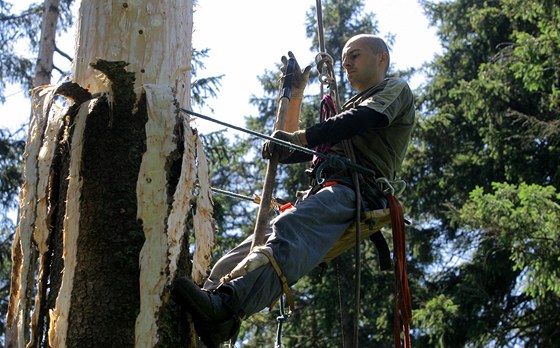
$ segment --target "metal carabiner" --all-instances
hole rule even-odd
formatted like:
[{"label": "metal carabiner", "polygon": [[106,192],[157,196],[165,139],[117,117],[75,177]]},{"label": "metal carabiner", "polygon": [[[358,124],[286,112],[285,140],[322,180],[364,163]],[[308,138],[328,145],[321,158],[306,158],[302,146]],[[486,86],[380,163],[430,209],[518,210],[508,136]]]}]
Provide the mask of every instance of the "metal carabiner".
[{"label": "metal carabiner", "polygon": [[332,57],[328,53],[324,52],[320,52],[316,55],[315,60],[316,64],[319,74],[318,78],[321,83],[325,85],[330,85],[333,80],[334,71],[333,73],[330,68],[334,66],[334,61]]},{"label": "metal carabiner", "polygon": [[[381,190],[385,193],[389,192],[393,195],[397,196],[403,193],[406,187],[406,181],[402,180],[389,181],[386,177],[376,178],[376,183],[378,183],[380,187],[384,187],[386,188]],[[394,187],[399,186],[398,190]]]},{"label": "metal carabiner", "polygon": [[390,192],[393,196],[395,192],[395,188],[394,187],[388,179],[384,177],[379,177],[381,178],[376,178],[376,183],[381,187],[383,192],[385,193],[389,193]]}]

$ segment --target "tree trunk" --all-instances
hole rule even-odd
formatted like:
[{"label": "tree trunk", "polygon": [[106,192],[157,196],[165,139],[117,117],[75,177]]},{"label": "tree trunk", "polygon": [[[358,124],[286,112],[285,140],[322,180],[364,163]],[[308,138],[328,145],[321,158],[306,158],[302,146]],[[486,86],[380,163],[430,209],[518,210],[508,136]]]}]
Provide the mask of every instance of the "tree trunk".
[{"label": "tree trunk", "polygon": [[59,14],[59,0],[45,0],[41,26],[41,33],[38,56],[35,69],[35,75],[33,83],[34,86],[39,86],[51,84],[51,78],[53,67],[53,60],[55,49],[55,41],[57,26],[57,22]]},{"label": "tree trunk", "polygon": [[[24,179],[20,199],[20,215],[12,252],[13,266],[7,324],[7,345],[11,347],[195,347],[194,334],[190,326],[180,322],[178,311],[170,299],[168,286],[176,276],[190,273],[194,280],[201,281],[209,262],[214,239],[212,208],[206,161],[199,138],[177,106],[189,108],[192,19],[192,4],[191,0],[121,2],[123,1],[82,1],[79,12],[73,82],[34,89],[34,108],[26,149]],[[188,235],[192,229],[196,240],[195,255],[189,255]],[[67,98],[71,105],[65,108],[52,108],[59,95]]]}]

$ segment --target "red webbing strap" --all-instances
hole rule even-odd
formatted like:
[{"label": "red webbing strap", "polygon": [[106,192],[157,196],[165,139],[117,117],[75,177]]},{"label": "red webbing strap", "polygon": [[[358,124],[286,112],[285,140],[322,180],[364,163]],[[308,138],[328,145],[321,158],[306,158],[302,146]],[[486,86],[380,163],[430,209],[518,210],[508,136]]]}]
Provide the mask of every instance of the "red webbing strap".
[{"label": "red webbing strap", "polygon": [[[412,309],[410,292],[406,267],[405,225],[402,207],[396,198],[390,192],[387,196],[390,209],[393,238],[395,261],[394,279],[395,291],[394,328],[395,348],[411,348],[410,329],[410,325],[412,317]],[[401,346],[401,332],[402,330],[403,336]],[[402,326],[400,325],[402,319]]]},{"label": "red webbing strap", "polygon": [[[325,121],[336,114],[336,106],[332,98],[329,94],[325,94],[321,102],[320,122]],[[327,153],[331,147],[330,142],[325,144],[321,144],[314,148],[316,151],[322,153]],[[312,163],[312,167],[314,168],[324,160],[313,154]]]}]

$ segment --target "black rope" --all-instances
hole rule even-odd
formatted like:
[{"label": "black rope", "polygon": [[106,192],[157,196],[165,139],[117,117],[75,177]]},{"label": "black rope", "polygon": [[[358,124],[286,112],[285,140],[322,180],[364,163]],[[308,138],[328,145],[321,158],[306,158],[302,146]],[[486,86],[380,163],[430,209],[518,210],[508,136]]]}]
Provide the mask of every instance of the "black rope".
[{"label": "black rope", "polygon": [[284,300],[284,296],[282,295],[281,294],[279,307],[280,315],[276,318],[277,322],[277,330],[275,348],[281,348],[283,347],[282,342],[283,323],[289,320],[290,319],[290,315],[285,313],[284,309],[285,307]]},{"label": "black rope", "polygon": [[361,173],[375,177],[376,175],[375,171],[357,164],[346,157],[329,154],[329,155],[301,146],[264,134],[228,123],[223,121],[218,120],[212,117],[208,116],[189,110],[183,108],[179,108],[180,111],[193,116],[209,121],[258,137],[263,138],[275,143],[307,154],[314,155],[326,160],[328,163],[332,164],[336,163],[338,167],[344,165],[347,168],[353,169]]},{"label": "black rope", "polygon": [[216,119],[193,111],[182,108],[180,108],[180,111],[199,118],[219,124],[251,135],[269,140],[273,142],[290,148],[296,150],[309,154],[318,156],[324,159],[328,156],[324,154],[305,147],[299,146],[290,142],[275,138],[271,136],[264,134],[245,128],[241,127],[222,121]]},{"label": "black rope", "polygon": [[213,192],[218,193],[236,198],[245,200],[255,202],[255,197],[252,197],[233,192],[217,188],[213,187],[210,187],[210,188]]}]

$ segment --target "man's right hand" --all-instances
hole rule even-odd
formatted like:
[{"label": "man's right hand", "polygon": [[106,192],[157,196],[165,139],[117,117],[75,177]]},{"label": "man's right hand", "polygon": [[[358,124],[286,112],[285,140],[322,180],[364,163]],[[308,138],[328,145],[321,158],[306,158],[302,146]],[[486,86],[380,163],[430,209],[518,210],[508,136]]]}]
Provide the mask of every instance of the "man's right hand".
[{"label": "man's right hand", "polygon": [[[309,65],[302,71],[293,53],[289,50],[288,55],[289,58],[293,58],[296,62],[294,73],[292,78],[291,95],[292,98],[297,97],[302,98],[304,90],[308,82],[309,76],[311,69],[311,65]],[[282,56],[281,60],[283,65],[282,64],[281,71],[285,73],[287,66],[288,62],[288,58],[286,56]]]},{"label": "man's right hand", "polygon": [[[267,140],[263,145],[261,154],[263,159],[271,159],[275,153],[278,155],[278,161],[281,162],[289,157],[295,150],[292,148]],[[276,130],[272,135],[274,138],[288,142],[289,142],[295,145],[302,146],[306,145],[305,130],[300,130],[293,132],[287,132],[280,130]]]}]

